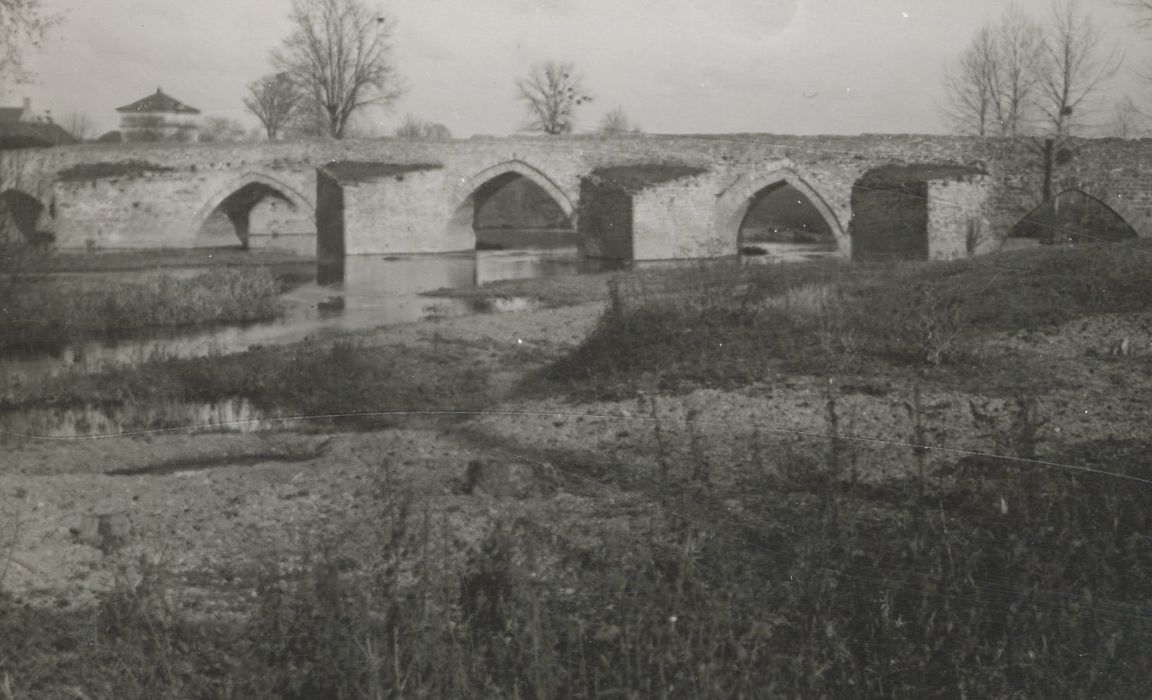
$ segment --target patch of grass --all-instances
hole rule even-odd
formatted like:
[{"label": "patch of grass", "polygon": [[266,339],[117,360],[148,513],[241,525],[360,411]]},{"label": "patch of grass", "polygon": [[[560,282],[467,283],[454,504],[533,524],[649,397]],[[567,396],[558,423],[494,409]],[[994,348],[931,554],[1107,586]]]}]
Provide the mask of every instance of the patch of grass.
[{"label": "patch of grass", "polygon": [[1152,243],[1140,241],[1120,244],[1034,249],[951,262],[887,265],[816,264],[760,267],[723,263],[663,272],[660,289],[650,288],[642,277],[617,282],[599,326],[574,353],[556,362],[546,375],[554,382],[617,393],[654,379],[664,388],[684,383],[726,386],[740,385],[780,370],[826,374],[845,370],[870,371],[957,367],[971,362],[981,334],[1055,325],[1086,314],[1145,311],[1152,296]]},{"label": "patch of grass", "polygon": [[480,301],[489,301],[497,299],[526,298],[531,299],[548,308],[557,308],[607,300],[606,281],[612,277],[613,273],[592,274],[530,279],[505,280],[487,283],[480,287],[446,288],[424,293],[424,296],[447,298],[473,299]]},{"label": "patch of grass", "polygon": [[[111,368],[98,373],[61,376],[26,389],[10,407],[104,405],[163,406],[168,403],[209,402],[236,397],[250,400],[257,407],[282,415],[317,417],[322,424],[327,416],[353,414],[477,408],[490,399],[489,370],[476,364],[474,353],[445,344],[429,349],[366,346],[349,339],[328,344],[254,349],[244,353],[193,358],[160,358],[129,366]],[[403,416],[366,416],[357,422],[376,427],[403,420]],[[164,427],[151,424],[126,428]]]},{"label": "patch of grass", "polygon": [[45,278],[22,286],[13,293],[11,301],[0,312],[0,350],[48,346],[90,336],[111,336],[146,328],[179,326],[220,322],[243,322],[273,318],[281,313],[278,282],[268,268],[218,268],[184,279],[160,273],[148,276],[139,281],[74,278]]},{"label": "patch of grass", "polygon": [[75,165],[58,173],[57,180],[64,182],[76,182],[123,177],[135,178],[146,174],[172,172],[175,168],[161,165],[141,160],[128,160],[109,162],[83,163]]},{"label": "patch of grass", "polygon": [[163,268],[227,266],[269,266],[314,265],[314,259],[285,251],[272,249],[246,250],[239,246],[210,248],[115,250],[99,249],[90,251],[77,249],[60,249],[55,251],[45,266],[48,271],[60,272],[148,271]]},{"label": "patch of grass", "polygon": [[444,165],[436,163],[423,163],[401,164],[367,161],[333,161],[322,166],[325,171],[341,182],[355,183],[362,182],[368,182],[384,178],[392,177],[402,181],[406,174],[432,170],[442,169]]},{"label": "patch of grass", "polygon": [[632,194],[653,186],[684,178],[694,177],[707,172],[707,168],[679,163],[651,163],[645,164],[603,167],[594,169],[586,178],[595,183]]}]

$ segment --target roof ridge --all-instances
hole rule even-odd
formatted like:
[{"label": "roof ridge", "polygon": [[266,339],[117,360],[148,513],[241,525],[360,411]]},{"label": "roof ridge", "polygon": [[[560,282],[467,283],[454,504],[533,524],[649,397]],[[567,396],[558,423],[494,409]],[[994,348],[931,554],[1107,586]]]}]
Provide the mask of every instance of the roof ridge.
[{"label": "roof ridge", "polygon": [[190,106],[165,93],[158,87],[156,92],[130,104],[117,108],[116,111],[121,112],[175,113],[184,114],[201,114],[200,110]]}]

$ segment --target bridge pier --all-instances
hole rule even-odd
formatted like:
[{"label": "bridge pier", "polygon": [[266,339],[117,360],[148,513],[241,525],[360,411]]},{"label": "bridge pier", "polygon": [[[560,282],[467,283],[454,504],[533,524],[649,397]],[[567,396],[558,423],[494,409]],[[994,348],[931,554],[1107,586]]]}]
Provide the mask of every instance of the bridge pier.
[{"label": "bridge pier", "polygon": [[379,162],[335,161],[321,167],[317,174],[317,220],[318,224],[317,255],[323,258],[359,255],[451,252],[475,248],[470,222],[466,231],[451,219],[454,213],[444,194],[448,184],[443,166],[435,163],[398,164]]},{"label": "bridge pier", "polygon": [[648,163],[595,169],[581,181],[578,233],[582,257],[624,260],[663,260],[733,255],[738,252],[734,233],[718,229],[715,225],[717,176],[706,168],[688,165]]}]

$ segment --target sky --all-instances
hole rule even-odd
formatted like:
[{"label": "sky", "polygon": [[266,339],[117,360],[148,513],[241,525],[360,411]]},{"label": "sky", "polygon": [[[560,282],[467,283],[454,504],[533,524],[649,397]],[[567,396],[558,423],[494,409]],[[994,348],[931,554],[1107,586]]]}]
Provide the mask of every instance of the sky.
[{"label": "sky", "polygon": [[[390,111],[368,115],[363,127],[387,134],[407,114],[447,125],[455,136],[512,134],[527,122],[514,85],[535,61],[560,60],[575,63],[594,99],[577,113],[577,130],[592,130],[603,114],[618,107],[651,133],[933,133],[947,131],[941,76],[946,63],[960,53],[981,25],[1004,10],[1005,0],[381,0],[366,0],[397,21],[392,57],[409,90]],[[242,107],[247,83],[270,71],[269,51],[290,32],[287,0],[44,0],[45,5],[63,14],[64,21],[30,64],[37,74],[35,84],[10,87],[0,101],[16,106],[25,95],[59,119],[71,112],[85,113],[101,131],[116,128],[116,108],[153,93],[157,87],[208,115],[230,117],[254,127],[258,123]],[[1114,79],[1105,101],[1142,90],[1135,70],[1148,62],[1152,41],[1128,26],[1132,17],[1109,0],[1081,0],[1126,55],[1129,68]],[[1045,17],[1050,0],[1019,0],[1023,8]]]}]

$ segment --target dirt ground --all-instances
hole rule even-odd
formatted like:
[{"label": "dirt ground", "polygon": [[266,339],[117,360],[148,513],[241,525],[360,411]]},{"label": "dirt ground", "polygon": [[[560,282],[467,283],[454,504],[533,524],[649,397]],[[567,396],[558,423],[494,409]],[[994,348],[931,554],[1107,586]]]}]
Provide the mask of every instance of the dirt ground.
[{"label": "dirt ground", "polygon": [[[662,459],[683,451],[707,462],[717,482],[736,484],[751,470],[781,466],[796,448],[821,449],[827,424],[828,380],[814,377],[768,376],[736,392],[711,389],[629,400],[578,403],[562,397],[504,402],[482,415],[417,419],[401,427],[374,432],[300,433],[291,429],[248,434],[172,432],[91,440],[31,440],[8,444],[0,484],[0,552],[10,549],[9,565],[0,571],[0,586],[31,601],[63,607],[83,605],[143,556],[160,562],[179,579],[190,609],[212,610],[250,592],[255,568],[299,549],[299,544],[364,520],[381,488],[404,488],[429,505],[466,548],[500,510],[516,509],[571,546],[589,546],[591,528],[626,527],[637,511],[618,507],[631,498],[618,479],[660,479]],[[1038,457],[1055,461],[1060,445],[1109,437],[1124,438],[1147,436],[1148,396],[1152,396],[1152,315],[1093,318],[1041,333],[995,338],[988,348],[1025,348],[1045,355],[1074,388],[1051,390],[1038,397],[1036,412],[1044,417]],[[381,329],[366,337],[371,342],[416,346],[433,342],[492,345],[552,358],[580,341],[598,320],[600,304],[470,317]],[[906,385],[844,379],[834,393],[841,435],[851,437],[848,463],[866,478],[882,478],[906,467],[915,432]],[[989,437],[1008,428],[1016,410],[1012,397],[928,389],[921,399],[933,470],[944,469],[969,452],[998,452],[1008,448]],[[538,362],[510,368],[502,384],[511,388]]]}]

